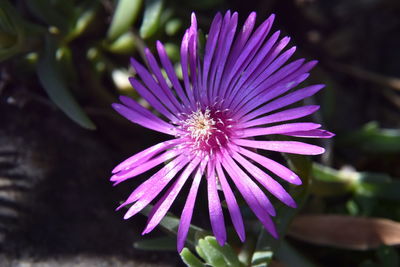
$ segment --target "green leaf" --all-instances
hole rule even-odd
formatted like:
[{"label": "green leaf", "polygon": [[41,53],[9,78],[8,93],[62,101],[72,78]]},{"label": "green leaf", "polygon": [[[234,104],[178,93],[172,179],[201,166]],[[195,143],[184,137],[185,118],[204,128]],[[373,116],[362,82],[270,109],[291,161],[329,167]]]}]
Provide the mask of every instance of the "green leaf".
[{"label": "green leaf", "polygon": [[176,18],[175,18],[168,21],[165,26],[165,32],[170,36],[174,36],[179,31],[182,26],[182,21],[180,19]]},{"label": "green leaf", "polygon": [[167,236],[169,237],[164,237],[145,240],[138,241],[134,243],[134,247],[138,249],[144,250],[159,251],[176,251],[176,238]]},{"label": "green leaf", "polygon": [[353,148],[357,147],[364,151],[375,154],[380,153],[400,153],[400,130],[396,129],[381,129],[377,122],[371,122],[366,124],[362,129],[348,134],[341,138],[337,139],[340,145],[348,147],[350,146]]},{"label": "green leaf", "polygon": [[145,4],[145,8],[143,20],[142,24],[140,28],[140,36],[144,39],[146,39],[154,35],[157,30],[159,26],[159,21],[163,6],[163,1],[161,0],[146,0]]},{"label": "green leaf", "polygon": [[258,251],[253,254],[251,265],[253,267],[258,267],[267,266],[267,263],[271,262],[273,255],[274,254],[270,251]]},{"label": "green leaf", "polygon": [[342,195],[347,194],[352,191],[353,181],[359,179],[358,174],[354,172],[348,171],[338,171],[329,167],[321,165],[322,164],[313,163],[312,168],[312,172],[313,182],[311,186],[311,192],[315,195],[323,197],[339,196]]},{"label": "green leaf", "polygon": [[311,189],[313,194],[324,197],[338,196],[350,193],[361,196],[382,198],[385,199],[400,200],[400,182],[396,179],[393,180],[389,175],[383,173],[359,172],[352,170],[336,170],[332,168],[315,163],[314,162],[312,169],[313,183]]},{"label": "green leaf", "polygon": [[78,14],[77,15],[75,20],[74,18],[73,24],[68,34],[65,39],[66,43],[76,38],[82,34],[89,26],[90,24],[94,19],[95,18],[99,3],[97,1],[92,3],[87,7],[80,7],[75,10]]},{"label": "green leaf", "polygon": [[202,255],[205,261],[212,266],[219,267],[226,267],[228,266],[224,258],[219,251],[212,247],[206,240],[202,239],[198,241],[198,246],[200,250],[201,248],[202,254]]},{"label": "green leaf", "polygon": [[109,44],[105,42],[105,48],[109,51],[118,54],[132,54],[134,51],[136,47],[136,39],[135,35],[131,32],[126,32],[118,37],[116,40]]},{"label": "green leaf", "polygon": [[[256,241],[255,236],[251,234],[251,230],[249,234],[247,234],[245,242],[242,245],[238,254],[239,261],[245,266],[249,266],[253,259],[253,257],[256,257],[259,261],[259,254],[256,255],[258,256],[253,255],[258,252],[253,252],[255,251]],[[258,221],[256,227],[259,226],[259,225]],[[262,253],[265,251],[259,251]],[[252,228],[254,227],[250,227],[250,229]]]},{"label": "green leaf", "polygon": [[59,71],[55,57],[56,46],[55,42],[51,37],[47,37],[45,51],[41,55],[40,59],[37,66],[37,73],[40,81],[43,87],[50,98],[65,114],[78,124],[87,129],[94,129],[96,128],[93,122],[89,118],[76,101],[68,89],[62,75]]},{"label": "green leaf", "polygon": [[241,266],[241,265],[237,256],[232,250],[232,248],[226,243],[222,248],[216,241],[215,237],[208,236],[208,237],[199,240],[196,249],[201,251],[200,256],[201,254],[205,261],[212,266],[219,267],[237,267]]},{"label": "green leaf", "polygon": [[128,31],[136,20],[138,16],[143,0],[119,0],[109,29],[107,35],[108,40],[113,40],[120,36]]},{"label": "green leaf", "polygon": [[180,254],[181,257],[183,261],[187,266],[192,267],[205,267],[206,265],[199,260],[193,253],[191,253],[189,249],[185,248],[184,248]]},{"label": "green leaf", "polygon": [[206,236],[205,239],[210,245],[213,249],[217,250],[223,257],[228,266],[235,267],[241,266],[241,264],[236,253],[233,250],[227,242],[224,246],[220,246],[217,241],[215,237],[211,236]]},{"label": "green leaf", "polygon": [[[206,263],[208,265],[216,267],[241,267],[243,266],[239,260],[238,256],[228,244],[223,245],[225,246],[220,246],[216,240],[215,236],[206,236],[203,238],[199,238],[196,243],[196,247],[195,248],[198,254]],[[184,248],[181,254],[183,261],[189,266],[206,266],[186,248]]]}]

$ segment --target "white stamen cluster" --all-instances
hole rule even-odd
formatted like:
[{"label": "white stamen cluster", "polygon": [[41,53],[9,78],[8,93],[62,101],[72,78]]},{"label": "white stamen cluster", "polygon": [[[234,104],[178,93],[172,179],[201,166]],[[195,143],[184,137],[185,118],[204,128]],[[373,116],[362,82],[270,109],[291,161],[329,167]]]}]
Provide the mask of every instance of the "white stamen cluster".
[{"label": "white stamen cluster", "polygon": [[212,134],[213,130],[218,129],[215,127],[216,123],[215,120],[211,116],[210,111],[207,107],[204,112],[199,109],[188,116],[187,119],[182,122],[182,126],[189,134],[191,138],[197,141],[201,140],[202,141],[207,141]]}]

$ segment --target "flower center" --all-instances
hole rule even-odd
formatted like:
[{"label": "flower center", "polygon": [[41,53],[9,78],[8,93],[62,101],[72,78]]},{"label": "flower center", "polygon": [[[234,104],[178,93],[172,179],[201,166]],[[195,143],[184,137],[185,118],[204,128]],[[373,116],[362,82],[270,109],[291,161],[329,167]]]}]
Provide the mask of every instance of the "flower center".
[{"label": "flower center", "polygon": [[199,109],[188,115],[184,114],[179,126],[185,133],[183,136],[189,139],[187,143],[196,153],[214,153],[222,147],[226,145],[232,135],[233,120],[227,116],[227,110],[215,110],[207,108],[205,109]]}]

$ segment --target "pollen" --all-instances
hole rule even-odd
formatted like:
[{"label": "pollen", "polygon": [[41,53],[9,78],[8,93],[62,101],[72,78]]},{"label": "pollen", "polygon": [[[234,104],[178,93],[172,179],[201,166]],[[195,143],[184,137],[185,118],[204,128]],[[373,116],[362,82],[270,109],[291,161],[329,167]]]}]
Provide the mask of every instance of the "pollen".
[{"label": "pollen", "polygon": [[190,137],[196,140],[207,141],[212,135],[213,131],[217,129],[215,126],[216,124],[215,120],[210,116],[210,110],[207,108],[204,113],[200,110],[198,110],[194,112],[190,115],[188,117],[183,123],[184,128],[190,133]]},{"label": "pollen", "polygon": [[186,144],[191,147],[194,152],[197,153],[201,152],[207,154],[214,153],[222,147],[225,146],[231,137],[232,127],[233,122],[227,115],[228,110],[211,109],[207,107],[204,109],[198,109],[190,114],[181,114],[182,119],[178,126],[185,133],[180,136],[187,139]]}]

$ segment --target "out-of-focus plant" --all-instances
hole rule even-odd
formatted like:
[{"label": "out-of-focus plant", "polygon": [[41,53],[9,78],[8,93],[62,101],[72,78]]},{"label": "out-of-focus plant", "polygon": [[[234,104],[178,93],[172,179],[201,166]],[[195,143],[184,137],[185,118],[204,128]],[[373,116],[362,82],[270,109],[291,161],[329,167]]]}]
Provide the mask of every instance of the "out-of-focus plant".
[{"label": "out-of-focus plant", "polygon": [[41,30],[40,27],[30,24],[25,20],[22,17],[18,12],[11,4],[8,0],[0,1],[0,61],[3,61],[16,55],[25,52],[29,51],[30,47],[34,45],[37,37]]},{"label": "out-of-focus plant", "polygon": [[[170,3],[169,8],[165,8],[165,2],[161,0],[138,0],[128,1],[124,0],[106,1],[89,0],[81,1],[42,0],[18,1],[12,3],[8,0],[0,2],[0,62],[4,62],[10,68],[17,68],[21,65],[21,69],[34,70],[42,87],[52,102],[74,121],[83,127],[89,129],[95,129],[94,123],[82,106],[92,105],[96,107],[108,107],[114,99],[115,90],[119,91],[120,82],[114,79],[114,88],[107,88],[103,84],[104,79],[114,77],[114,69],[120,69],[128,72],[127,59],[122,64],[118,54],[131,55],[137,53],[142,54],[145,43],[148,38],[167,36],[173,37],[181,28],[181,19],[175,15],[174,5]],[[173,59],[177,60],[178,47],[172,42],[167,45],[167,52],[172,55]]]}]

